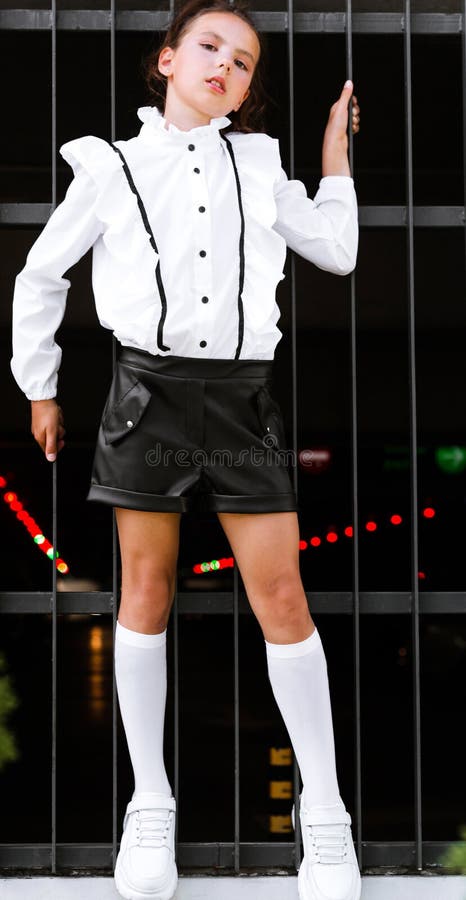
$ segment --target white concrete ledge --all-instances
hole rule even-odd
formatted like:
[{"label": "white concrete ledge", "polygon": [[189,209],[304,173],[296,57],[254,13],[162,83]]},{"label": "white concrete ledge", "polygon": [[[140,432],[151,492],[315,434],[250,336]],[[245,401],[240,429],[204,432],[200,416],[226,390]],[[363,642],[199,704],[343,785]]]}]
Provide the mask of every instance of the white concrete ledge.
[{"label": "white concrete ledge", "polygon": [[[290,876],[241,876],[236,878],[220,877],[192,877],[180,878],[175,900],[297,900],[297,878]],[[112,878],[80,877],[57,878],[32,877],[22,878],[0,879],[0,897],[4,900],[84,900],[119,900]],[[466,900],[466,877],[460,876],[368,876],[363,878],[362,900]]]}]

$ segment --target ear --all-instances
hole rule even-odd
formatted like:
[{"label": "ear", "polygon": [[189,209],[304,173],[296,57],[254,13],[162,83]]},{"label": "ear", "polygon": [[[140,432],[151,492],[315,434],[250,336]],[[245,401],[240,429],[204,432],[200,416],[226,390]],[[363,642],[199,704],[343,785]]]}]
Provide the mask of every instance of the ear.
[{"label": "ear", "polygon": [[160,73],[167,76],[171,73],[171,66],[174,55],[173,49],[169,47],[164,47],[160,53],[158,61],[158,68]]},{"label": "ear", "polygon": [[243,97],[239,103],[235,108],[235,111],[238,111],[241,106],[248,97],[250,94],[250,92],[249,87],[243,96]]}]

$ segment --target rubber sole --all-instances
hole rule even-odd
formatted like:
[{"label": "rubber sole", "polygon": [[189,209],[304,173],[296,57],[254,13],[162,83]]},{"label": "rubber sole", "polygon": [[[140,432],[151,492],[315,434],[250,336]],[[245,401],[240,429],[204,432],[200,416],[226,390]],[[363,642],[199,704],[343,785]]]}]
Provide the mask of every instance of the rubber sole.
[{"label": "rubber sole", "polygon": [[[303,865],[301,864],[298,874],[298,890],[299,900],[314,900],[314,896],[312,894],[307,882]],[[360,880],[359,890],[355,897],[351,900],[360,900],[361,896],[362,885]]]},{"label": "rubber sole", "polygon": [[147,892],[137,890],[129,885],[118,863],[117,859],[114,875],[115,885],[118,892],[125,900],[172,900],[176,891],[178,879],[178,872],[175,864],[173,876],[168,885],[159,890]]}]

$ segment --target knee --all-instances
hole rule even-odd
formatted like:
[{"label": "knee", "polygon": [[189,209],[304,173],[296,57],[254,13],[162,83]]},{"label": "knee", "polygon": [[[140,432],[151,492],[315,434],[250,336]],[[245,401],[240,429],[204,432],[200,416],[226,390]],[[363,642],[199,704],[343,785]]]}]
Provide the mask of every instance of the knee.
[{"label": "knee", "polygon": [[[140,567],[132,567],[129,572],[126,568],[122,573],[120,613],[119,617],[122,624],[135,629],[152,633],[157,633],[163,631],[167,625],[174,597],[176,573],[160,570],[148,564]],[[131,619],[132,625],[128,624]]]},{"label": "knee", "polygon": [[274,577],[267,579],[267,583],[257,592],[255,604],[257,608],[259,617],[265,623],[280,629],[298,628],[309,621],[310,615],[306,597],[299,573],[294,572],[282,573]]}]

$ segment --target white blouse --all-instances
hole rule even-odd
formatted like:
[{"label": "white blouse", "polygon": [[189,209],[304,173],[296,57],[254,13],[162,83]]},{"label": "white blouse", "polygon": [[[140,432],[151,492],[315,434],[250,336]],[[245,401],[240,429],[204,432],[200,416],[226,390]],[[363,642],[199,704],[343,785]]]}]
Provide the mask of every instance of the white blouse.
[{"label": "white blouse", "polygon": [[[140,198],[129,185],[121,157],[106,140],[90,135],[62,144],[60,154],[73,167],[74,177],[62,202],[57,206],[27,255],[25,266],[16,277],[13,301],[13,354],[10,367],[19,386],[30,401],[55,397],[62,352],[54,337],[64,315],[70,281],[62,275],[92,247],[92,287],[100,325],[111,330],[120,343],[156,354],[232,359],[271,359],[282,334],[276,324],[281,314],[275,299],[277,283],[282,279],[287,245],[320,268],[344,276],[355,268],[358,243],[357,203],[353,179],[348,176],[323,176],[314,200],[308,197],[303,182],[288,179],[281,166],[278,140],[261,133],[228,133],[237,169],[244,219],[244,266],[242,292],[239,297],[241,216],[234,165],[220,132],[230,121],[225,117],[211,119],[210,124],[183,131],[166,122],[156,107],[140,107],[138,117],[144,123],[136,137],[115,142],[126,162]],[[144,224],[140,200],[147,218]]]}]

